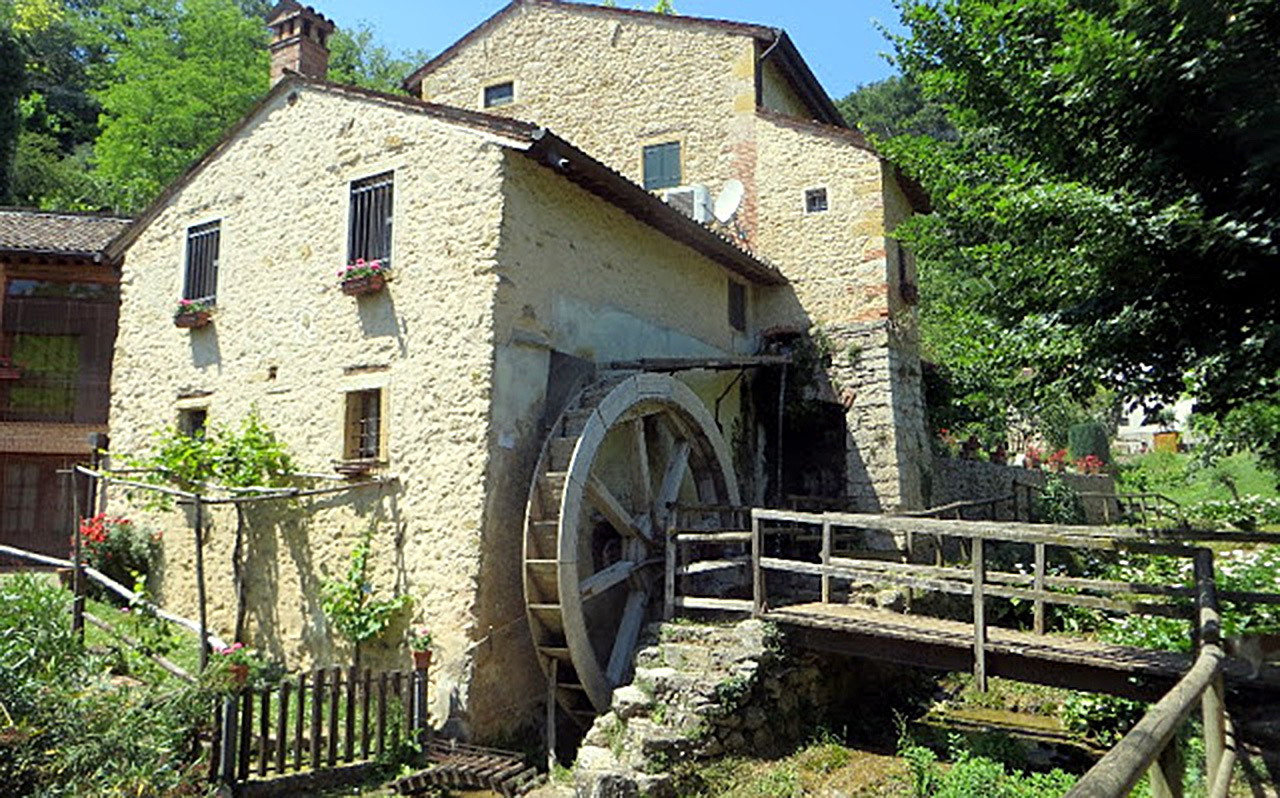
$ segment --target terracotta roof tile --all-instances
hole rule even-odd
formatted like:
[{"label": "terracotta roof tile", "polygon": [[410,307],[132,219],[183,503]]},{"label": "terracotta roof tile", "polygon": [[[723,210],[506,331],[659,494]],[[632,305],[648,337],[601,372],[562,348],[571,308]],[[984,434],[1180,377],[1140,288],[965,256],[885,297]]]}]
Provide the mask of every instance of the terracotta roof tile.
[{"label": "terracotta roof tile", "polygon": [[0,208],[0,251],[77,255],[97,255],[129,225],[130,219],[116,216],[62,212],[52,212],[12,208]]}]

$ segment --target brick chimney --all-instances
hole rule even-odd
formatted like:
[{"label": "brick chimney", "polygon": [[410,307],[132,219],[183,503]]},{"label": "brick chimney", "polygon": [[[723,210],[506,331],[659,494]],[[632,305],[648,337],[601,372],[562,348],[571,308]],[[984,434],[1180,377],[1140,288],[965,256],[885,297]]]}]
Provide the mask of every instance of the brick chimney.
[{"label": "brick chimney", "polygon": [[284,75],[286,70],[298,73],[306,77],[322,79],[326,76],[329,56],[328,39],[337,27],[312,7],[302,5],[294,0],[282,0],[267,16],[267,25],[271,32],[271,42],[269,46],[271,57],[271,82],[274,86]]}]

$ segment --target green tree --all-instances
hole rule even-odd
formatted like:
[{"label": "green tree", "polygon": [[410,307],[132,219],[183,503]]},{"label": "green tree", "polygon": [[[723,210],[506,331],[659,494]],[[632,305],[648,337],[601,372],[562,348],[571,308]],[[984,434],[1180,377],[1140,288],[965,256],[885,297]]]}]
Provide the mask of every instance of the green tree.
[{"label": "green tree", "polygon": [[339,29],[329,38],[330,53],[328,79],[340,83],[348,84],[385,92],[399,92],[403,78],[429,59],[429,55],[424,51],[405,52],[397,58],[383,45],[376,41],[374,32],[367,22],[362,21],[352,30]]},{"label": "green tree", "polygon": [[951,141],[957,137],[956,130],[947,119],[944,104],[926,98],[917,84],[906,78],[896,75],[880,81],[862,85],[836,103],[846,121],[863,132],[884,139],[906,134],[927,136]]},{"label": "green tree", "polygon": [[249,16],[232,0],[103,0],[94,15],[96,42],[113,54],[99,72],[101,87],[94,93],[102,106],[102,131],[95,144],[96,173],[111,204],[122,210],[139,210],[224,134],[268,89],[268,59],[263,21]]},{"label": "green tree", "polygon": [[15,159],[21,127],[19,104],[24,78],[24,65],[21,51],[11,29],[0,20],[0,204],[12,203]]},{"label": "green tree", "polygon": [[1218,0],[1172,4],[1102,0],[900,0],[909,34],[895,40],[898,62],[929,98],[944,98],[961,135],[956,141],[901,135],[882,146],[888,156],[924,184],[935,204],[933,215],[915,218],[898,230],[920,258],[923,289],[941,289],[945,312],[956,318],[967,312],[983,320],[982,339],[993,348],[993,363],[1015,366],[1035,384],[1085,397],[1100,384],[1112,384],[1123,398],[1171,400],[1189,388],[1200,400],[1199,410],[1220,418],[1251,402],[1280,403],[1280,293],[1274,290],[1274,268],[1280,241],[1280,71],[1274,69],[1275,41],[1280,40],[1280,4],[1250,0]]}]

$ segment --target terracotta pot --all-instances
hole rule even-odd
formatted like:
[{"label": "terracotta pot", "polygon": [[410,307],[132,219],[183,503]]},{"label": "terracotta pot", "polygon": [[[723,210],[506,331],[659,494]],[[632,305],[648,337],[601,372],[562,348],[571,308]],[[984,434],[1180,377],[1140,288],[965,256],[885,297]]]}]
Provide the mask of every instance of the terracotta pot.
[{"label": "terracotta pot", "polygon": [[429,669],[432,657],[432,653],[430,650],[420,651],[415,650],[410,653],[412,653],[415,670],[422,670],[424,671]]},{"label": "terracotta pot", "polygon": [[211,313],[208,311],[200,311],[196,312],[187,312],[174,315],[174,326],[181,328],[201,328],[209,324],[211,320]]},{"label": "terracotta pot", "polygon": [[385,287],[385,277],[381,273],[367,276],[351,278],[342,281],[341,285],[344,294],[351,296],[365,295],[379,292]]},{"label": "terracotta pot", "polygon": [[237,685],[243,685],[247,682],[250,668],[247,664],[233,663],[226,666],[232,678],[233,683]]}]

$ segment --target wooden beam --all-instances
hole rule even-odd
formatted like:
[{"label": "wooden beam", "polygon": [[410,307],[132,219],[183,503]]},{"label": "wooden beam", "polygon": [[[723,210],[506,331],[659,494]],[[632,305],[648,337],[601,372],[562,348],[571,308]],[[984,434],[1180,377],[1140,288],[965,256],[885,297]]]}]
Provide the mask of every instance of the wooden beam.
[{"label": "wooden beam", "polygon": [[783,365],[791,362],[790,356],[780,355],[761,355],[759,356],[729,356],[698,358],[646,358],[608,362],[602,366],[607,370],[630,371],[675,372],[691,370],[733,370]]}]

